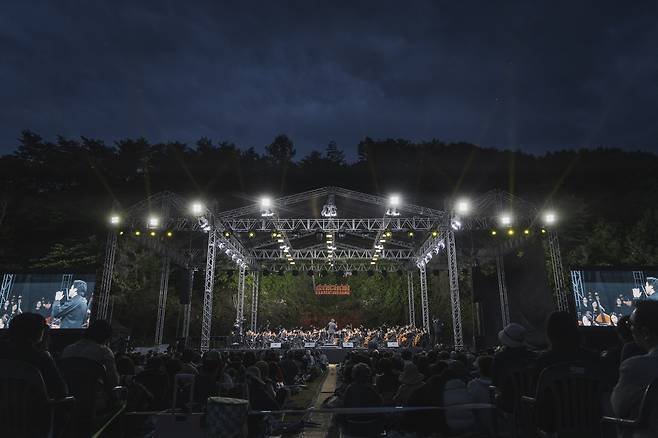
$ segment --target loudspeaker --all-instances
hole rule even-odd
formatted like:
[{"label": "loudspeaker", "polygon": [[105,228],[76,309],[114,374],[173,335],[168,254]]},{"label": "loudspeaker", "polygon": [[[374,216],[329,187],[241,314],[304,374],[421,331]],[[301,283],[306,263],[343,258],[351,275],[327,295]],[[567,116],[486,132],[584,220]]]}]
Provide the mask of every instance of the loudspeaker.
[{"label": "loudspeaker", "polygon": [[191,300],[192,290],[193,286],[192,282],[191,273],[189,270],[182,270],[180,273],[178,285],[179,295],[179,303],[182,305],[190,304]]}]

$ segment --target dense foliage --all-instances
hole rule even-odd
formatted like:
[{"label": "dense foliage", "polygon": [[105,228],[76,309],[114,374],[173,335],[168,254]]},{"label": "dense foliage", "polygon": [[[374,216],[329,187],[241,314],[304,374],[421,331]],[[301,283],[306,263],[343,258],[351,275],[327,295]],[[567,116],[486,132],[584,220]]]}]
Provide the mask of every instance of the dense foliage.
[{"label": "dense foliage", "polygon": [[[216,199],[221,210],[240,206],[262,193],[285,195],[331,184],[374,194],[386,194],[395,189],[418,204],[441,208],[443,199],[455,193],[480,193],[493,188],[502,188],[541,205],[548,202],[559,206],[562,218],[561,240],[566,265],[637,266],[658,266],[658,171],[658,155],[609,149],[558,151],[539,156],[516,151],[500,151],[463,143],[447,144],[438,140],[416,143],[401,139],[374,140],[367,137],[358,144],[358,160],[349,164],[335,142],[296,160],[294,141],[281,134],[261,153],[229,143],[200,139],[194,146],[176,142],[151,144],[145,139],[126,139],[109,146],[95,139],[45,141],[33,132],[23,132],[16,152],[0,158],[0,270],[53,269],[69,266],[95,267],[102,256],[107,212],[115,201],[125,207],[165,188],[186,195]],[[347,298],[313,296],[310,276],[269,276],[262,279],[261,313],[263,322],[290,325],[313,321],[331,313],[351,315],[365,323],[403,322],[406,314],[406,278],[393,275],[385,279],[363,275],[348,278],[354,294]],[[157,259],[128,244],[121,244],[114,289],[114,320],[130,328],[138,338],[151,339],[154,324],[160,264]],[[234,317],[232,300],[237,276],[221,270],[217,278],[216,332],[226,333]],[[432,309],[448,319],[449,309],[443,272],[431,278]],[[169,296],[168,338],[174,337],[179,327],[171,321],[180,316],[175,292]],[[200,294],[194,294],[193,333],[199,333]],[[468,281],[464,283],[465,319],[468,323]],[[170,290],[175,291],[178,283],[173,282]]]}]

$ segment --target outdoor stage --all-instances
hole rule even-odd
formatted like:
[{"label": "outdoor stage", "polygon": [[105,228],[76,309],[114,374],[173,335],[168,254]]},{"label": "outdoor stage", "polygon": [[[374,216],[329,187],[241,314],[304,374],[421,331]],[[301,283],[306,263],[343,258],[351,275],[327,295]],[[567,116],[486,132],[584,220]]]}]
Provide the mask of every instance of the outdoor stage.
[{"label": "outdoor stage", "polygon": [[[356,352],[367,353],[372,350],[364,348],[317,347],[312,349],[320,352],[326,355],[330,364],[336,364],[341,363],[350,352]],[[301,349],[218,349],[218,351],[229,353],[244,353],[248,352],[261,353],[265,351],[276,351],[280,354],[283,354],[288,351],[293,352],[307,349],[299,348]],[[377,350],[381,352],[391,351],[392,352],[398,352],[404,350],[404,348],[378,348]],[[421,351],[423,349],[415,348],[411,351]]]}]

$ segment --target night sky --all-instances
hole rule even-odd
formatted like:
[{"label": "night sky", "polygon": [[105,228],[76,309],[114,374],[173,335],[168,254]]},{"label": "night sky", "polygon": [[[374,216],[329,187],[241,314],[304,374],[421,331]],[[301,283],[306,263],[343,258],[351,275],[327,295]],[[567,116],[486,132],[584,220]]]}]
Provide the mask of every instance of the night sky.
[{"label": "night sky", "polygon": [[434,138],[541,153],[553,149],[605,146],[658,151],[658,2],[652,1],[492,1],[408,2],[266,1],[165,1],[110,1],[4,2],[0,8],[0,153],[14,151],[20,131],[28,128],[53,141],[57,134],[75,138],[82,135],[111,141],[143,135],[152,141],[195,141],[201,137],[229,141],[261,151],[279,133],[287,133],[297,145],[297,158],[334,140],[353,158],[360,138],[404,137],[415,141]]}]

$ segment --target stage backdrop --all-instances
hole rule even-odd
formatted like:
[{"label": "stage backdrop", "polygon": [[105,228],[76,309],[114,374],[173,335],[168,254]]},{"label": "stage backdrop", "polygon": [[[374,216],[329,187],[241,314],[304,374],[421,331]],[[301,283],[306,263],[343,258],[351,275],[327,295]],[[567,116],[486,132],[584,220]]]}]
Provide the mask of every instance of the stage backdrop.
[{"label": "stage backdrop", "polygon": [[0,299],[0,328],[5,328],[15,315],[26,312],[38,313],[44,316],[52,329],[66,328],[82,328],[88,325],[95,285],[95,275],[86,273],[32,273],[28,274],[2,274],[3,283],[8,288]]},{"label": "stage backdrop", "polygon": [[[503,257],[511,322],[517,322],[528,329],[528,342],[535,345],[542,345],[546,342],[544,333],[546,317],[555,309],[546,271],[544,251],[541,242],[537,241],[520,250],[508,254]],[[498,287],[495,265],[490,264],[482,268],[474,268],[473,279],[474,299],[478,313],[480,325],[476,333],[476,339],[480,347],[487,346],[494,346],[499,343],[497,336],[502,327],[502,321]]]}]

